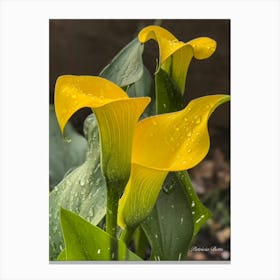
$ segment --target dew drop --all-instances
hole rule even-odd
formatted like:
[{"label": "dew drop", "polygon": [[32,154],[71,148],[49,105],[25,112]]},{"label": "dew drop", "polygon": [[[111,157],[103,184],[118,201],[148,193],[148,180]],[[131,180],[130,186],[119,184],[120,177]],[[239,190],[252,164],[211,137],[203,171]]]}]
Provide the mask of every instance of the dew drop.
[{"label": "dew drop", "polygon": [[164,108],[168,107],[167,106],[164,102],[163,107]]},{"label": "dew drop", "polygon": [[155,260],[160,261],[160,256],[155,256],[155,258],[154,256]]},{"label": "dew drop", "polygon": [[173,184],[168,184],[170,185],[164,185],[163,187],[163,191],[167,194],[168,194],[172,193],[175,189]]},{"label": "dew drop", "polygon": [[180,261],[182,257],[182,253],[179,253],[178,260]]},{"label": "dew drop", "polygon": [[69,144],[70,143],[72,142],[72,139],[66,136],[65,135],[64,140],[65,142]]},{"label": "dew drop", "polygon": [[100,254],[101,253],[101,249],[98,249],[97,252],[97,254]]},{"label": "dew drop", "polygon": [[187,151],[189,154],[192,150],[193,149],[188,149]]},{"label": "dew drop", "polygon": [[191,206],[192,207],[196,206],[195,205],[195,202],[193,200]]},{"label": "dew drop", "polygon": [[85,185],[85,181],[84,178],[81,178],[79,181],[80,186],[84,186]]},{"label": "dew drop", "polygon": [[174,208],[174,205],[173,204],[169,207]]},{"label": "dew drop", "polygon": [[195,124],[200,124],[201,120],[201,117],[197,117],[196,122],[195,120]]},{"label": "dew drop", "polygon": [[196,214],[195,213],[195,211],[192,211],[192,215]]},{"label": "dew drop", "polygon": [[157,124],[157,123],[158,122],[154,121],[152,122],[155,127]]},{"label": "dew drop", "polygon": [[188,138],[192,136],[192,132],[190,130],[187,134],[187,136]]},{"label": "dew drop", "polygon": [[156,234],[155,233],[155,238],[158,239],[158,235]]},{"label": "dew drop", "polygon": [[181,226],[183,223],[184,218],[182,216],[180,220]]}]

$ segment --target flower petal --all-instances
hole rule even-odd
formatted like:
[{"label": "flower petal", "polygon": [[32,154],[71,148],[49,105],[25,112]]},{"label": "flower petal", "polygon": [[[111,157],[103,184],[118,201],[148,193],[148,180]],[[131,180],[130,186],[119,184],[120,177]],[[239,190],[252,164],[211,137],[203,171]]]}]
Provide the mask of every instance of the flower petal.
[{"label": "flower petal", "polygon": [[141,121],[137,124],[133,146],[132,163],[130,177],[122,197],[119,202],[118,223],[122,228],[128,228],[133,229],[150,214],[154,206],[163,183],[169,171],[177,171],[189,169],[197,164],[206,156],[210,144],[207,126],[208,119],[213,111],[221,104],[229,100],[229,96],[225,95],[211,95],[192,100],[184,110],[173,113],[160,115],[148,118]]},{"label": "flower petal", "polygon": [[186,43],[187,45],[191,45],[193,49],[194,55],[195,58],[200,60],[208,58],[215,52],[217,44],[216,45],[216,41],[210,38],[206,37],[201,37],[194,39]]},{"label": "flower petal", "polygon": [[94,76],[83,76],[65,75],[59,77],[56,82],[55,91],[55,107],[56,113],[61,130],[64,131],[64,128],[67,122],[74,113],[80,109],[86,107],[96,108],[116,100],[125,99],[129,97],[123,90],[113,83],[103,78]]},{"label": "flower petal", "polygon": [[143,28],[138,35],[138,38],[140,42],[144,43],[151,39],[152,39],[158,42],[160,55],[160,61],[159,66],[165,71],[172,77],[178,86],[180,90],[182,95],[184,94],[186,78],[187,72],[192,58],[194,57],[197,59],[205,59],[211,56],[214,52],[216,48],[216,43],[213,39],[206,37],[200,37],[192,40],[186,43],[180,41],[171,33],[167,30],[159,26],[152,26],[154,25]]},{"label": "flower petal", "polygon": [[144,97],[140,98],[132,98],[114,101],[101,107],[94,108],[94,110],[98,123],[100,133],[102,154],[101,155],[101,164],[103,173],[107,180],[112,181],[120,180],[126,184],[130,173],[132,147],[135,128],[139,118],[150,101],[150,97]]},{"label": "flower petal", "polygon": [[158,42],[160,53],[160,65],[169,57],[175,52],[179,49],[185,45],[185,43],[178,41],[178,39],[171,33],[167,30],[159,26],[152,25],[146,27],[142,29],[138,35],[138,38],[141,43],[144,43],[152,39]]},{"label": "flower petal", "polygon": [[192,100],[185,109],[174,113],[164,114],[148,118],[141,121],[137,124],[133,146],[132,162],[150,168],[158,170],[175,171],[185,170],[195,166],[205,157],[208,152],[210,144],[209,136],[207,126],[208,120],[212,112],[221,104],[228,101],[230,97],[227,95],[211,95]]},{"label": "flower petal", "polygon": [[108,181],[118,181],[125,185],[129,177],[131,162],[131,155],[134,132],[136,124],[140,116],[150,101],[150,97],[134,98],[129,98],[123,90],[113,83],[103,78],[92,76],[72,76],[68,75],[59,77],[56,84],[55,93],[55,104],[56,112],[60,127],[62,131],[70,117],[79,109],[85,107],[91,107],[97,118],[101,142],[101,163],[103,174]]},{"label": "flower petal", "polygon": [[153,208],[156,201],[162,185],[168,173],[167,171],[155,170],[144,167],[136,164],[132,164],[131,173],[130,178],[128,182],[123,195],[119,202],[118,223],[120,227],[125,228],[127,227],[135,229],[139,223],[147,217]]}]

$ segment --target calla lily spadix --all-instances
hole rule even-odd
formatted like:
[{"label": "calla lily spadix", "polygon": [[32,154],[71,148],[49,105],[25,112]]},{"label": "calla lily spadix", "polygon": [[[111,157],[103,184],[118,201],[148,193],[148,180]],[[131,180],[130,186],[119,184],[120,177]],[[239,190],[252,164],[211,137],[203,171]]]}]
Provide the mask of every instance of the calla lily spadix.
[{"label": "calla lily spadix", "polygon": [[135,132],[132,156],[132,168],[130,178],[124,192],[119,204],[118,224],[125,229],[135,229],[139,223],[145,219],[150,213],[155,204],[162,185],[169,171],[179,171],[186,170],[193,167],[203,160],[209,151],[210,142],[207,125],[209,117],[218,106],[228,101],[230,97],[227,95],[211,95],[192,100],[182,111],[154,116],[143,120],[138,123]]},{"label": "calla lily spadix", "polygon": [[211,56],[214,52],[216,48],[216,43],[213,39],[206,37],[200,37],[192,40],[186,43],[180,41],[171,33],[167,30],[159,26],[148,26],[142,29],[138,35],[138,38],[141,43],[144,43],[152,39],[158,42],[160,55],[159,62],[159,67],[166,71],[170,77],[172,77],[178,86],[182,95],[184,93],[186,77],[190,62],[193,57],[200,60],[205,59]]}]

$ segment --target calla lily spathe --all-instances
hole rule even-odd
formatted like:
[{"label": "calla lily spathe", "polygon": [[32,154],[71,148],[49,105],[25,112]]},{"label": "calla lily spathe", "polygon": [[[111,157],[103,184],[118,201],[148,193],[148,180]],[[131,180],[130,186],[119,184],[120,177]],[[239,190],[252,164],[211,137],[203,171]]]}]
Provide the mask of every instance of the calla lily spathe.
[{"label": "calla lily spathe", "polygon": [[118,223],[123,228],[133,229],[150,214],[154,206],[163,183],[169,171],[177,171],[186,170],[193,167],[203,160],[208,152],[210,146],[210,142],[207,125],[209,117],[216,108],[229,100],[229,95],[212,95],[195,99],[189,103],[187,107],[180,111],[172,113],[159,115],[142,120],[137,124],[133,146],[132,159],[132,169],[130,177],[124,193],[119,203]]},{"label": "calla lily spathe", "polygon": [[130,98],[123,90],[113,83],[103,78],[94,76],[80,76],[66,75],[58,77],[55,88],[55,108],[59,124],[62,131],[62,133],[67,122],[73,114],[81,108],[88,107],[92,109],[96,116],[98,123],[101,141],[101,162],[102,170],[107,182],[121,183],[120,185],[126,184],[129,177],[131,164],[131,155],[134,133],[136,124],[140,116],[150,101],[150,97],[134,98]]},{"label": "calla lily spathe", "polygon": [[190,62],[193,57],[200,60],[205,59],[211,56],[214,52],[216,48],[216,43],[213,39],[206,37],[200,37],[192,40],[186,43],[180,41],[171,33],[167,30],[159,26],[148,26],[142,29],[138,35],[138,38],[141,43],[144,43],[152,39],[158,42],[159,48],[160,57],[159,62],[159,67],[168,73],[169,76],[173,78],[176,84],[177,84],[182,95],[184,93],[186,77]]}]

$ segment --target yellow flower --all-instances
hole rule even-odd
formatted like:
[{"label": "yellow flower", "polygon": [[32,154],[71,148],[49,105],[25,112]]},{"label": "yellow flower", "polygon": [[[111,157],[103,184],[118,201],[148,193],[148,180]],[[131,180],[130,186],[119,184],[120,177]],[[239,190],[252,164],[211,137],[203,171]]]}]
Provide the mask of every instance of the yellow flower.
[{"label": "yellow flower", "polygon": [[132,168],[130,177],[124,193],[119,203],[118,223],[123,228],[133,229],[149,215],[156,202],[161,187],[169,171],[177,171],[186,170],[195,166],[205,157],[209,150],[210,142],[207,125],[209,117],[212,113],[219,105],[228,101],[230,97],[227,95],[212,95],[195,99],[190,102],[187,107],[180,111],[172,113],[154,116],[143,120],[138,123],[136,128],[133,146],[132,159]]},{"label": "yellow flower", "polygon": [[159,46],[160,58],[159,64],[160,68],[167,72],[169,76],[173,78],[179,88],[182,95],[184,93],[186,76],[191,59],[194,57],[199,60],[208,58],[213,54],[216,48],[216,42],[210,38],[206,37],[200,37],[192,40],[186,43],[180,41],[171,33],[167,30],[159,26],[148,26],[143,28],[138,35],[138,38],[141,43],[144,43],[151,39],[157,41]]},{"label": "yellow flower", "polygon": [[58,77],[55,88],[55,108],[59,124],[62,131],[62,133],[67,122],[75,112],[84,107],[88,107],[93,110],[97,119],[98,123],[101,141],[101,162],[102,170],[107,182],[119,182],[121,185],[126,184],[129,177],[131,164],[131,153],[134,134],[136,124],[140,116],[150,101],[150,97],[136,98],[130,98],[123,90],[113,83],[101,77],[89,76],[80,76],[66,75]]}]

